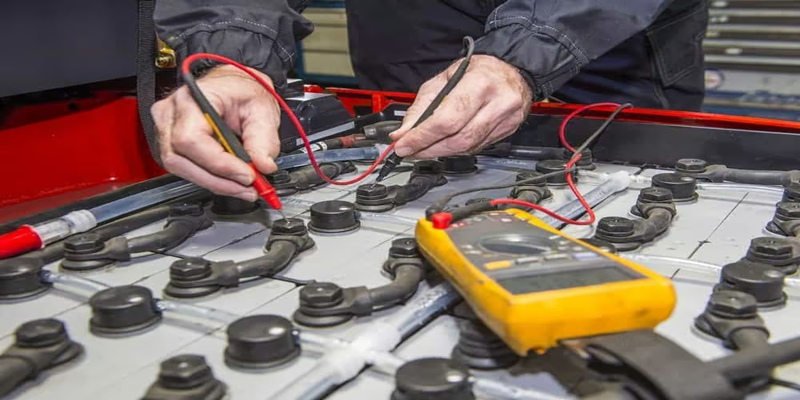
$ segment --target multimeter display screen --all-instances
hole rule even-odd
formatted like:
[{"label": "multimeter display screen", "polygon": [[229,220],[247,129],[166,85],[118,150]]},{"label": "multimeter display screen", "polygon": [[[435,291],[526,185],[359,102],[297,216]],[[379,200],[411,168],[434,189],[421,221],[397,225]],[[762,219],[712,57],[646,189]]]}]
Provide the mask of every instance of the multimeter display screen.
[{"label": "multimeter display screen", "polygon": [[540,236],[510,234],[506,235],[493,237],[483,239],[479,243],[483,249],[493,252],[520,255],[536,255],[547,252],[552,251],[552,242]]},{"label": "multimeter display screen", "polygon": [[498,280],[498,283],[505,289],[513,294],[522,294],[580,287],[596,285],[606,283],[630,280],[641,278],[639,275],[617,266],[609,266],[575,271],[568,271],[539,274],[531,276],[521,276]]}]

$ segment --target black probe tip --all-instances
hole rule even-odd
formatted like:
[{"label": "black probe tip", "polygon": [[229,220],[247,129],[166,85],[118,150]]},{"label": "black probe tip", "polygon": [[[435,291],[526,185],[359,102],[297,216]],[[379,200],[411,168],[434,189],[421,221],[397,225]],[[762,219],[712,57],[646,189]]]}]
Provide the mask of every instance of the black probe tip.
[{"label": "black probe tip", "polygon": [[396,155],[396,153],[391,153],[386,159],[383,166],[380,170],[376,179],[375,183],[379,183],[383,181],[403,160],[403,158]]}]

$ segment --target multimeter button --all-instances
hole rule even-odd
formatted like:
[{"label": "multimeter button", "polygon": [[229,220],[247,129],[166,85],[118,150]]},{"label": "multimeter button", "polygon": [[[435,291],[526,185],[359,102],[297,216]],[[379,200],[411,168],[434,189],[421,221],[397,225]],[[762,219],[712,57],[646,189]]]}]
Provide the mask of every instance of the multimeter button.
[{"label": "multimeter button", "polygon": [[540,262],[541,261],[541,257],[535,256],[531,256],[527,257],[524,257],[516,259],[515,262],[517,264],[523,264]]},{"label": "multimeter button", "polygon": [[506,260],[502,261],[497,261],[486,263],[484,264],[484,268],[488,270],[492,270],[506,268],[510,267],[512,264],[510,261]]},{"label": "multimeter button", "polygon": [[578,252],[580,253],[575,253],[572,255],[574,259],[583,260],[597,258],[599,255],[595,253],[591,252]]},{"label": "multimeter button", "polygon": [[584,250],[584,248],[579,246],[574,246],[576,247],[572,247],[572,250],[576,252],[580,252]]},{"label": "multimeter button", "polygon": [[475,255],[483,254],[482,253],[480,250],[467,250],[463,252],[466,254]]},{"label": "multimeter button", "polygon": [[466,244],[461,246],[462,248],[467,250],[472,249],[474,249],[474,246],[469,244]]},{"label": "multimeter button", "polygon": [[559,250],[562,251],[568,251],[570,248],[567,246],[560,246],[556,248]]},{"label": "multimeter button", "polygon": [[514,220],[510,218],[500,218],[500,221],[502,222],[509,223],[507,222],[511,222]]},{"label": "multimeter button", "polygon": [[544,258],[547,261],[555,261],[567,259],[570,257],[566,254],[552,254],[550,255],[545,255]]}]

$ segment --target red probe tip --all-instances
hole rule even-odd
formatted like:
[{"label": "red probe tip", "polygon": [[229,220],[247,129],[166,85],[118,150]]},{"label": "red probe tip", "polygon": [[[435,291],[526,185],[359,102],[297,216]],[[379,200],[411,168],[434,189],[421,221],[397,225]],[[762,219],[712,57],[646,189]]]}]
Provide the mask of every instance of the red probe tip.
[{"label": "red probe tip", "polygon": [[250,165],[255,174],[255,178],[253,182],[253,186],[259,196],[272,208],[278,210],[282,210],[282,204],[279,197],[274,189],[261,174],[252,163]]}]

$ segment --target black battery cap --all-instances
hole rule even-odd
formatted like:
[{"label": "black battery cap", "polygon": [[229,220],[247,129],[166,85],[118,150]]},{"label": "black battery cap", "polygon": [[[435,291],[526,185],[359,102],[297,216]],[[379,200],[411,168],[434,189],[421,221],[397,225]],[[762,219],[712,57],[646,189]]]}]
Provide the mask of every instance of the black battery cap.
[{"label": "black battery cap", "polygon": [[675,202],[690,202],[696,200],[698,196],[696,192],[697,182],[695,178],[685,175],[677,173],[665,173],[655,175],[651,178],[653,187],[665,188],[671,191]]},{"label": "black battery cap", "polygon": [[102,336],[107,335],[112,336],[129,334],[143,331],[161,321],[163,315],[156,307],[155,300],[150,289],[140,286],[129,285],[110,288],[96,293],[88,300],[92,311],[92,316],[90,320],[90,329],[92,333]]},{"label": "black battery cap", "polygon": [[391,400],[471,400],[475,399],[472,389],[472,379],[467,368],[454,360],[442,358],[423,358],[407,362],[398,369],[395,375],[395,389],[391,396]]},{"label": "black battery cap", "polygon": [[0,261],[0,300],[12,300],[25,298],[35,296],[46,291],[52,287],[52,286],[42,281],[41,274],[42,273],[41,266],[38,260],[24,258],[13,258]]},{"label": "black battery cap", "polygon": [[717,290],[728,289],[735,290],[750,294],[755,297],[758,303],[759,307],[771,307],[783,305],[787,301],[787,297],[783,290],[785,274],[775,267],[750,261],[743,260],[730,264],[726,265],[722,268],[720,276],[720,283],[714,288]]},{"label": "black battery cap", "polygon": [[317,202],[310,207],[310,213],[311,219],[308,224],[308,228],[311,232],[318,233],[342,233],[355,230],[360,227],[360,223],[357,218],[356,209],[354,204],[346,201],[336,200]]},{"label": "black battery cap", "polygon": [[288,319],[275,315],[254,315],[241,318],[230,324],[227,329],[228,345],[224,352],[226,364],[233,367],[252,369],[268,368],[286,363],[298,357],[300,353],[300,348],[295,336],[294,326]]}]

